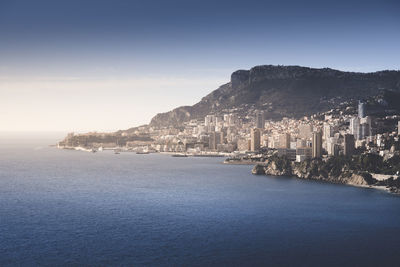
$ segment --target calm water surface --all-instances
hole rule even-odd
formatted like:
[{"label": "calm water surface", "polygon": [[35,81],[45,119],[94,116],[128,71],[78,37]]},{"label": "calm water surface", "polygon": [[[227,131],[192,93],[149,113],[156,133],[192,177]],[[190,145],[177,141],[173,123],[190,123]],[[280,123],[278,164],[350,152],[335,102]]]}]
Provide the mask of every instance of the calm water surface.
[{"label": "calm water surface", "polygon": [[161,154],[139,155],[131,153],[114,154],[109,152],[93,153],[59,150],[46,146],[57,139],[37,138],[26,142],[20,138],[0,138],[0,266],[75,265],[165,265],[228,265],[311,266],[398,266],[400,262],[400,197],[376,190],[358,188],[287,178],[279,178],[250,175],[251,166],[230,166],[221,164],[221,158],[175,158]]}]

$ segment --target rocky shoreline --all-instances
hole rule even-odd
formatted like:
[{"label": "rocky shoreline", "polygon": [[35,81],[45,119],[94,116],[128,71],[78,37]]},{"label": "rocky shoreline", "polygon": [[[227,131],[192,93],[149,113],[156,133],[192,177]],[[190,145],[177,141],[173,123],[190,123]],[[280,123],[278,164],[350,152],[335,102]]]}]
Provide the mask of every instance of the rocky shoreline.
[{"label": "rocky shoreline", "polygon": [[326,161],[325,162],[321,159],[315,159],[302,162],[301,163],[293,162],[282,157],[273,156],[267,159],[263,162],[255,165],[252,170],[252,174],[259,175],[282,176],[295,177],[301,179],[306,179],[315,180],[339,184],[343,184],[361,187],[373,188],[387,191],[396,194],[400,194],[400,180],[396,176],[383,180],[374,179],[371,174],[365,171],[357,171],[349,169],[345,166],[340,169],[335,168],[332,162]]}]

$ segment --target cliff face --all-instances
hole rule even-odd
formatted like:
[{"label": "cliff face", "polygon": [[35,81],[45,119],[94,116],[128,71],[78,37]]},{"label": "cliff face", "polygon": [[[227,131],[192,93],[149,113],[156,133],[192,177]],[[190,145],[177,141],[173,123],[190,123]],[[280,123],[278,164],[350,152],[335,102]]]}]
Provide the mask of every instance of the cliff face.
[{"label": "cliff face", "polygon": [[187,120],[202,118],[208,114],[245,106],[252,105],[267,112],[267,117],[279,119],[284,116],[293,117],[300,117],[328,110],[335,106],[334,99],[342,101],[352,98],[359,99],[375,95],[382,90],[391,90],[400,92],[400,71],[383,71],[371,73],[364,73],[344,72],[327,68],[319,69],[296,66],[281,66],[265,65],[255,67],[249,70],[239,70],[232,73],[230,82],[226,83],[206,96],[198,103],[192,106],[179,107],[169,112],[158,114],[152,119],[150,125],[155,126],[163,126],[180,125]]},{"label": "cliff face", "polygon": [[362,186],[373,185],[378,182],[369,174],[364,172],[354,172],[344,168],[338,171],[334,169],[335,167],[323,162],[319,159],[315,159],[311,161],[307,161],[300,163],[296,163],[284,158],[276,157],[272,157],[263,163],[255,165],[252,171],[253,174],[261,175],[282,176],[290,176],[305,179],[319,180],[334,183]]}]

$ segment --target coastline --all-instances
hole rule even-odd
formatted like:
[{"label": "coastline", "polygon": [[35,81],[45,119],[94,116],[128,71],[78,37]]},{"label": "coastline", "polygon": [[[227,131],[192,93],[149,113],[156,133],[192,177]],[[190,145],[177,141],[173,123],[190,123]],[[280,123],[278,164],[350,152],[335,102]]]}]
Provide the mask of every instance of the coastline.
[{"label": "coastline", "polygon": [[320,181],[335,184],[339,184],[371,189],[375,189],[398,195],[400,195],[400,189],[398,185],[399,179],[398,177],[394,178],[394,175],[387,179],[381,179],[379,180],[375,179],[371,173],[364,171],[365,172],[347,170],[343,170],[339,175],[335,176],[324,173],[320,170],[315,170],[315,166],[322,168],[323,163],[319,161],[308,163],[307,168],[293,162],[284,162],[289,165],[280,166],[274,161],[278,159],[270,159],[265,162],[256,164],[251,171],[253,175],[263,175],[279,177],[290,177],[298,179]]},{"label": "coastline", "polygon": [[193,153],[179,152],[161,152],[153,150],[143,150],[139,148],[114,147],[106,147],[108,148],[100,147],[93,147],[71,146],[51,145],[49,146],[55,147],[62,150],[71,150],[87,152],[96,152],[107,151],[130,152],[135,152],[138,154],[143,154],[156,153],[173,156],[184,157],[216,157],[227,158],[232,156],[232,153],[210,152]]},{"label": "coastline", "polygon": [[[400,195],[400,189],[398,188],[383,185],[369,184],[360,174],[353,174],[349,177],[342,176],[336,177],[329,176],[327,177],[307,175],[299,175],[299,171],[292,172],[292,169],[278,169],[275,163],[271,166],[271,162],[263,162],[245,159],[235,159],[229,158],[232,155],[228,153],[201,153],[197,154],[191,153],[161,152],[151,152],[153,153],[157,153],[165,155],[184,157],[228,157],[228,158],[220,163],[230,165],[253,165],[252,174],[257,175],[264,175],[278,177],[290,177],[298,179],[312,180],[335,184],[339,184],[357,187],[361,188],[378,190],[397,195]],[[137,150],[116,148],[109,148],[99,149],[80,147],[82,146],[75,147],[59,146],[56,148],[60,149],[90,152],[94,152],[106,150],[124,152],[135,152]],[[373,179],[377,182],[385,182],[385,179]],[[386,175],[377,174],[373,177],[385,176]]]}]

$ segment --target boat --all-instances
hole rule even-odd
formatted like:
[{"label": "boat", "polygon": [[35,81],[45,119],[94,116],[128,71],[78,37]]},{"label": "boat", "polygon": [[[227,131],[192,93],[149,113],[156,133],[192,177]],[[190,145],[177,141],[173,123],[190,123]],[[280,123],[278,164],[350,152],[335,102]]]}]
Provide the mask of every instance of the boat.
[{"label": "boat", "polygon": [[148,154],[151,152],[145,151],[137,151],[136,154]]},{"label": "boat", "polygon": [[172,154],[172,157],[188,157],[188,155],[187,154],[183,154],[182,152],[182,154],[178,153],[176,154]]}]

